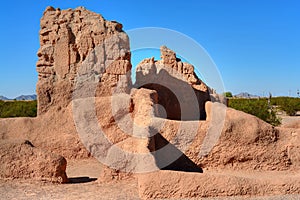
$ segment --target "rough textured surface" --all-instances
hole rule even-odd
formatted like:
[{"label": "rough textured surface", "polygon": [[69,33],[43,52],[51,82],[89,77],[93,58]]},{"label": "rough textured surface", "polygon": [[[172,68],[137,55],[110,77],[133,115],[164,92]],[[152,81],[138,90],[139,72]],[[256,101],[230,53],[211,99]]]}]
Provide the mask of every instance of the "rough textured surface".
[{"label": "rough textured surface", "polygon": [[[98,64],[98,67],[93,67],[100,76],[99,92],[102,96],[111,93],[110,88],[116,84],[119,79],[126,79],[126,74],[131,68],[129,46],[127,35],[122,30],[122,25],[116,22],[107,21],[100,15],[89,11],[82,7],[75,9],[62,10],[48,7],[45,11],[40,23],[40,48],[38,52],[39,59],[37,63],[37,69],[39,76],[37,87],[38,101],[38,115],[47,112],[51,107],[56,111],[67,106],[72,99],[72,93],[74,89],[77,73],[83,71],[87,71],[90,69],[81,69],[83,64],[87,57],[91,58],[86,61],[92,64]],[[101,55],[104,59],[100,59],[102,63],[97,63],[90,55],[96,47],[102,48]],[[84,67],[91,67],[87,62]],[[124,49],[121,53],[120,49]]]},{"label": "rough textured surface", "polygon": [[[253,116],[228,108],[225,122],[221,136],[218,142],[209,155],[200,161],[203,166],[218,168],[226,167],[236,169],[257,169],[272,170],[270,169],[284,170],[290,168],[289,158],[282,155],[283,150],[275,148],[279,137],[278,130],[274,129],[272,126]],[[267,151],[268,147],[273,151]]]},{"label": "rough textured surface", "polygon": [[30,141],[18,140],[0,140],[0,160],[1,164],[0,169],[0,177],[3,178],[15,179],[16,178],[38,180],[42,180],[61,183],[64,183],[68,181],[66,173],[66,167],[67,163],[65,159],[61,156],[56,155],[36,148],[32,145]]},{"label": "rough textured surface", "polygon": [[[93,200],[104,199],[140,199],[138,192],[138,184],[136,179],[131,179],[123,181],[115,181],[107,183],[97,183],[99,182],[94,180],[99,176],[102,166],[98,161],[92,158],[81,160],[68,160],[67,172],[68,176],[73,183],[74,180],[76,184],[64,184],[60,185],[42,182],[14,180],[0,180],[0,195],[2,199],[51,199],[57,199],[61,200],[70,199],[89,199]],[[198,200],[200,199],[207,200],[281,200],[285,199],[292,200],[299,200],[300,194],[280,195],[278,192],[277,194],[263,195],[256,196],[252,195],[242,196],[224,196],[201,198],[203,197],[173,198],[168,198],[173,200],[177,199],[180,200],[184,199],[188,200],[193,199]],[[237,176],[255,179],[259,178],[262,179],[269,178],[274,183],[282,182],[282,180],[288,178],[295,179],[300,174],[285,172],[281,173],[275,172],[260,172],[251,174],[251,173],[243,171],[236,172],[232,171],[231,172],[215,173],[220,177],[229,176]],[[159,195],[160,190],[155,193]],[[212,191],[214,195],[216,190]],[[208,172],[204,172],[203,176]]]},{"label": "rough textured surface", "polygon": [[[102,173],[99,181],[106,181],[128,179],[135,172],[154,168],[158,170],[156,165],[154,156],[150,153],[153,146],[154,146],[153,141],[149,138],[151,134],[150,126],[155,112],[155,103],[157,100],[157,94],[155,91],[144,89],[137,90],[133,89],[130,95],[115,96],[111,103],[114,103],[113,109],[103,104],[105,102],[99,98],[97,98],[97,110],[99,122],[102,126],[102,130],[104,131],[106,136],[115,146],[112,146],[108,151],[108,157],[106,160],[110,160],[110,167],[114,169],[104,168],[107,173]],[[120,148],[123,152],[119,152],[115,147]],[[125,105],[119,102],[126,102]],[[106,109],[108,114],[104,114]],[[147,154],[149,156],[143,156],[143,154]],[[108,116],[112,116],[109,120]],[[110,121],[113,117],[114,121]],[[101,154],[101,151],[96,154]],[[120,104],[124,106],[119,107]],[[110,111],[114,110],[113,113]],[[104,105],[99,107],[99,105]]]},{"label": "rough textured surface", "polygon": [[[74,105],[70,102],[75,99],[87,98],[96,96],[106,100],[101,105],[106,106],[99,115],[100,120],[104,126],[112,132],[117,130],[110,119],[114,120],[112,115],[105,115],[111,113],[111,103],[110,98],[113,93],[128,93],[131,86],[130,70],[131,70],[129,43],[127,35],[122,30],[122,25],[116,22],[107,21],[100,15],[87,10],[82,7],[75,9],[61,10],[48,7],[45,11],[41,19],[40,42],[41,47],[38,52],[39,59],[37,63],[37,69],[39,78],[37,84],[38,106],[38,118],[4,119],[0,121],[1,128],[0,133],[1,138],[17,138],[27,139],[33,142],[39,147],[51,150],[53,152],[61,154],[67,158],[82,158],[90,156],[79,137],[73,120],[74,110]],[[129,136],[114,134],[114,143],[120,142]]]},{"label": "rough textured surface", "polygon": [[[216,144],[208,155],[203,157],[199,156],[200,149],[210,125],[210,121],[206,121],[192,122],[194,121],[181,122],[169,120],[165,122],[163,127],[159,133],[167,140],[179,147],[184,146],[186,140],[190,139],[191,141],[184,152],[187,156],[199,166],[204,168],[213,169],[225,169],[248,170],[282,170],[299,169],[299,157],[296,155],[299,150],[299,144],[300,135],[298,130],[294,129],[278,129],[253,116],[240,111],[228,108],[226,112],[225,122],[220,136]],[[189,135],[185,132],[181,131],[179,127],[183,125],[187,127],[198,126],[195,135]],[[176,142],[173,141],[176,136]]]},{"label": "rough textured surface", "polygon": [[188,173],[172,171],[160,171],[157,172],[139,175],[138,180],[139,194],[142,199],[163,199],[176,198],[180,199],[184,198],[215,197],[224,197],[240,195],[249,196],[257,195],[286,194],[300,193],[299,183],[300,184],[299,174],[294,174],[292,173],[287,176],[280,174],[281,179],[275,181],[272,177],[275,173],[263,174],[258,173],[254,174],[244,172],[244,174],[233,174],[235,173],[225,175],[221,173],[205,173],[201,174],[197,173]]},{"label": "rough textured surface", "polygon": [[[182,62],[173,51],[162,45],[161,50],[161,60],[155,62],[154,58],[144,60],[136,67],[136,80],[135,87],[142,88],[140,87],[156,90],[158,94],[158,103],[164,108],[162,114],[160,110],[157,116],[161,116],[175,120],[194,120],[205,119],[206,117],[204,106],[205,106],[205,102],[210,100],[209,89],[207,85],[198,78],[194,71],[194,67],[190,64]],[[165,112],[168,116],[163,116]]]},{"label": "rough textured surface", "polygon": [[139,200],[137,185],[137,180],[133,179],[121,181],[115,181],[107,183],[98,183],[96,180],[103,166],[95,158],[88,158],[90,159],[68,160],[67,173],[70,181],[69,184],[54,184],[47,182],[24,180],[0,180],[0,193],[1,199],[28,199],[32,200],[49,199],[61,200],[74,199],[105,200],[122,199]]},{"label": "rough textured surface", "polygon": [[89,156],[89,152],[85,148],[82,143],[77,133],[72,116],[71,106],[58,112],[50,112],[36,118],[16,118],[0,119],[0,139],[14,139],[16,138],[30,141],[38,148],[52,152],[56,154],[61,155],[66,158],[85,158]]}]

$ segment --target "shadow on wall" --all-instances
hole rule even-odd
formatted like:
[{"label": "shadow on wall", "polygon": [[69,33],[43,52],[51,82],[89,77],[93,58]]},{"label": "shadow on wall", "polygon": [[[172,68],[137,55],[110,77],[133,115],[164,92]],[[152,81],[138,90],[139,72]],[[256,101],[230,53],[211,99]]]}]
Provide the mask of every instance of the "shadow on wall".
[{"label": "shadow on wall", "polygon": [[202,168],[198,166],[191,160],[182,152],[177,148],[166,140],[161,134],[158,133],[154,135],[154,136],[150,138],[150,143],[148,144],[152,145],[148,147],[152,153],[155,159],[156,165],[162,170],[171,170],[175,171],[192,172],[196,172],[203,173],[203,172]]},{"label": "shadow on wall", "polygon": [[172,120],[181,120],[185,121],[196,120],[206,120],[205,102],[210,100],[209,94],[198,90],[193,89],[188,83],[175,77],[170,75],[168,71],[164,69],[160,69],[158,74],[155,67],[152,72],[145,75],[141,72],[137,72],[136,77],[136,82],[134,87],[139,88],[144,88],[154,90],[158,93],[158,103],[163,107],[159,107],[156,114],[158,118],[159,117],[165,118]]}]

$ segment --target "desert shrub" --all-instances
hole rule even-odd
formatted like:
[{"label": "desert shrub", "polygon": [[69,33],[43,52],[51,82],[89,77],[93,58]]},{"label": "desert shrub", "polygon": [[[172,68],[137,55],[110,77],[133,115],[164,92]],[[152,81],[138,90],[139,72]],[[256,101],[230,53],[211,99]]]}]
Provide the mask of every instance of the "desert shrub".
[{"label": "desert shrub", "polygon": [[0,101],[0,118],[17,117],[36,117],[37,115],[37,102],[36,100],[34,101]]},{"label": "desert shrub", "polygon": [[230,99],[228,103],[228,106],[234,108],[234,109],[242,111],[255,116],[275,126],[280,125],[280,120],[276,115],[276,114],[273,110],[269,108],[268,101],[265,97],[264,99]]},{"label": "desert shrub", "polygon": [[287,113],[287,115],[293,116],[298,112],[296,111],[300,111],[300,100],[299,98],[285,97],[275,97],[277,98],[272,98],[271,102],[272,104],[278,106],[279,108]]}]

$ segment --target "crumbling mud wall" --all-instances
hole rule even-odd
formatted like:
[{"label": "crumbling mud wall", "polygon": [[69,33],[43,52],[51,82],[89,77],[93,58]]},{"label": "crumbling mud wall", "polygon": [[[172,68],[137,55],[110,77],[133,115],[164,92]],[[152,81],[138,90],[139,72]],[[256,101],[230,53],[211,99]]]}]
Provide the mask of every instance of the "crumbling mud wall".
[{"label": "crumbling mud wall", "polygon": [[[76,86],[76,81],[78,74],[90,73],[94,74],[93,78],[98,79],[99,81],[97,94],[92,95],[106,96],[111,94],[111,89],[121,79],[129,85],[131,84],[130,73],[126,73],[131,69],[129,45],[129,41],[127,36],[122,29],[122,24],[112,21],[107,21],[100,15],[89,11],[82,7],[80,7],[74,10],[70,9],[66,10],[55,9],[49,6],[45,11],[40,23],[40,48],[37,54],[39,58],[37,63],[38,79],[37,87],[38,105],[38,114],[46,113],[51,108],[59,109],[64,108],[71,102],[74,89]],[[95,48],[99,48],[101,52],[96,52]],[[91,52],[94,52],[95,56],[91,56]]]},{"label": "crumbling mud wall", "polygon": [[158,103],[162,106],[158,112],[158,116],[174,120],[206,120],[205,103],[206,101],[210,101],[209,87],[202,81],[198,78],[194,71],[194,67],[190,64],[183,62],[178,58],[176,57],[176,53],[164,46],[160,47],[161,55],[161,60],[156,61],[152,58],[143,60],[137,67],[136,72],[136,80],[135,87],[141,88],[141,87],[157,91],[158,95]]}]

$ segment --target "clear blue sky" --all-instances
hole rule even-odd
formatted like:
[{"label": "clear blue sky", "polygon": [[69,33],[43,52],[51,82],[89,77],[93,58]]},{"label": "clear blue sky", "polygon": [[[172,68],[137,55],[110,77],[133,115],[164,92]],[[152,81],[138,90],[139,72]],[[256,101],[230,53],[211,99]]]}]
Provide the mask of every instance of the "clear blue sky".
[{"label": "clear blue sky", "polygon": [[2,1],[2,9],[0,13],[0,22],[1,26],[0,39],[0,94],[12,98],[22,94],[34,94],[37,78],[35,66],[37,59],[36,53],[39,47],[38,33],[39,29],[39,21],[45,8],[49,5],[63,9],[81,6],[103,15],[106,19],[118,21],[122,23],[125,31],[135,28],[146,27],[162,27],[172,29],[188,35],[204,47],[215,62],[222,76],[226,90],[231,91],[235,94],[241,92],[247,92],[260,95],[270,92],[274,95],[289,95],[289,90],[294,97],[300,86],[300,0],[210,0],[162,1],[154,0],[150,1],[132,0],[127,1],[113,0],[50,0],[36,1],[31,0],[21,1]]}]

